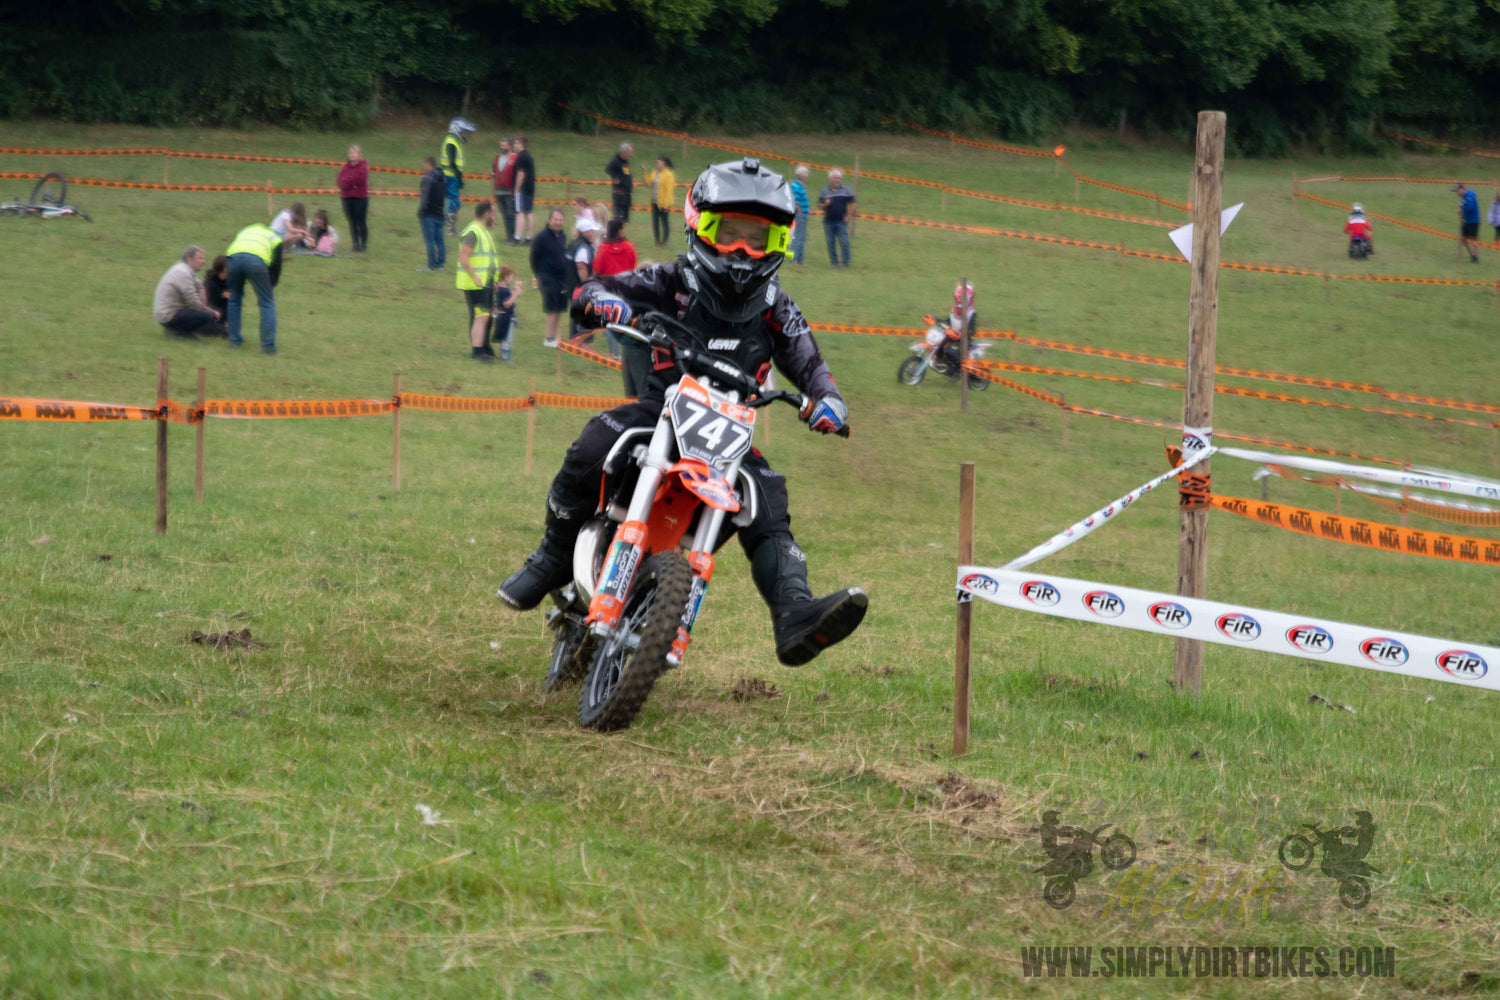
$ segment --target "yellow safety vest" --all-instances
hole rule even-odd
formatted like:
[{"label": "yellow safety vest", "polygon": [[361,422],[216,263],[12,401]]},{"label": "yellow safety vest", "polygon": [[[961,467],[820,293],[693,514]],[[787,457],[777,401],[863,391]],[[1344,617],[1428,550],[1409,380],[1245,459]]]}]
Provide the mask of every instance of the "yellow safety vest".
[{"label": "yellow safety vest", "polygon": [[260,258],[269,266],[273,261],[275,248],[282,243],[282,237],[268,226],[260,224],[253,224],[242,229],[233,240],[226,252],[226,256],[232,256],[238,253],[248,253]]},{"label": "yellow safety vest", "polygon": [[[491,231],[475,220],[464,229],[460,236],[460,259],[456,279],[456,287],[461,290],[479,290],[493,285],[499,264],[495,241]],[[469,267],[482,281],[481,285],[475,285],[462,263],[462,239],[472,232],[476,235],[476,244],[469,258]]]},{"label": "yellow safety vest", "polygon": [[463,167],[463,156],[462,145],[457,138],[451,135],[446,135],[443,141],[440,153],[440,164],[445,175],[450,177],[456,176],[450,166],[448,151],[450,147],[454,150],[453,159],[460,173]]}]

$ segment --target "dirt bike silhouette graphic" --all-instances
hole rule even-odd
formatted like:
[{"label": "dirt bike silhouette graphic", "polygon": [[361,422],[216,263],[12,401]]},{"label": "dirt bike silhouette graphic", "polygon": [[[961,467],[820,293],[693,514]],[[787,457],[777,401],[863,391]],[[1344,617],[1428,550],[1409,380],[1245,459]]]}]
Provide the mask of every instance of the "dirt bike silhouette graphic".
[{"label": "dirt bike silhouette graphic", "polygon": [[[1375,829],[1368,812],[1358,812],[1356,816],[1356,826],[1320,829],[1320,823],[1302,824],[1311,834],[1293,833],[1283,838],[1278,849],[1278,859],[1290,871],[1302,871],[1310,866],[1318,850],[1322,850],[1321,872],[1339,882],[1339,897],[1342,904],[1349,909],[1362,909],[1368,902],[1371,894],[1369,876],[1380,871],[1363,860],[1372,843]],[[1345,837],[1355,839],[1353,844],[1344,843]]]},{"label": "dirt bike silhouette graphic", "polygon": [[[1043,848],[1052,860],[1035,871],[1048,877],[1043,890],[1043,900],[1054,909],[1064,909],[1073,903],[1076,893],[1075,883],[1094,871],[1093,847],[1100,847],[1100,861],[1108,870],[1119,871],[1128,868],[1136,859],[1136,845],[1127,835],[1118,832],[1101,840],[1100,835],[1113,824],[1104,824],[1093,831],[1057,825],[1057,812],[1050,811],[1044,814],[1042,829]],[[1072,838],[1069,844],[1056,843],[1059,836]]]}]

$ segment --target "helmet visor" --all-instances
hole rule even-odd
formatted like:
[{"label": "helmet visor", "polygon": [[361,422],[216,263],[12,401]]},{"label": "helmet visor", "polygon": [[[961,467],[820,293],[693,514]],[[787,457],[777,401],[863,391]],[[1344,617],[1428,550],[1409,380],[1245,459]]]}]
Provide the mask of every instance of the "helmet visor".
[{"label": "helmet visor", "polygon": [[699,237],[723,254],[739,250],[754,258],[761,258],[773,253],[789,254],[791,226],[777,224],[763,218],[740,213],[722,213],[704,211],[698,214],[694,228]]}]

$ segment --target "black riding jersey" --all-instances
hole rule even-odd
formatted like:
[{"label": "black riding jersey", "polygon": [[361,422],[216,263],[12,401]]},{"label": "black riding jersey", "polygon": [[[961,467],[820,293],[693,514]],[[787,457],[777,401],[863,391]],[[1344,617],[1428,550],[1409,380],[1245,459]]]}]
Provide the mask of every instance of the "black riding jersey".
[{"label": "black riding jersey", "polygon": [[[773,361],[801,392],[813,398],[842,397],[823,359],[805,316],[774,280],[767,286],[765,308],[742,324],[729,324],[708,314],[695,298],[691,272],[677,263],[654,265],[612,276],[593,278],[582,285],[573,300],[573,316],[583,322],[582,310],[599,293],[610,293],[626,300],[637,312],[649,310],[671,315],[697,330],[710,351],[734,364],[763,383]],[[663,393],[673,364],[666,352],[657,350],[652,359],[652,373],[641,395]],[[626,340],[625,349],[644,349]]]}]

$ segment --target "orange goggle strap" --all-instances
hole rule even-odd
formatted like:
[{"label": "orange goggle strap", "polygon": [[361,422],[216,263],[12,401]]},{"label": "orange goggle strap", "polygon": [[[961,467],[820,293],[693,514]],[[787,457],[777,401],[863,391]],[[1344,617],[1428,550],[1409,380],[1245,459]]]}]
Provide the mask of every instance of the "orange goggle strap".
[{"label": "orange goggle strap", "polygon": [[[722,213],[697,209],[689,193],[684,206],[685,218],[690,228],[703,240],[725,254],[736,250],[743,250],[752,257],[761,258],[773,253],[791,256],[790,244],[793,224],[777,224],[757,216],[738,213]],[[754,220],[767,226],[766,245],[764,250],[753,248],[743,239],[721,244],[718,240],[720,224],[725,217]]]}]

